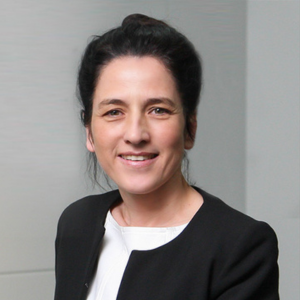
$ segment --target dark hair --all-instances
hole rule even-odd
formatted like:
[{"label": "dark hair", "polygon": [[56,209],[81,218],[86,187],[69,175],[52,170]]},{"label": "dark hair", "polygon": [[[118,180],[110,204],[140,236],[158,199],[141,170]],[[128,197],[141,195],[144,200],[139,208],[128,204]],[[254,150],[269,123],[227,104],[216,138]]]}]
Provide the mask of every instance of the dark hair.
[{"label": "dark hair", "polygon": [[[150,56],[156,58],[161,61],[173,76],[177,89],[181,98],[185,119],[185,125],[186,131],[193,140],[192,119],[196,112],[199,101],[202,79],[202,72],[200,59],[193,45],[186,37],[164,22],[141,14],[133,14],[126,17],[123,21],[121,26],[111,30],[100,36],[95,36],[88,45],[82,58],[78,76],[77,91],[79,100],[83,108],[81,112],[81,119],[85,127],[90,126],[91,120],[94,94],[98,79],[104,66],[116,58],[126,56],[139,56],[137,57]],[[95,168],[97,164],[95,155],[93,154],[94,160],[93,164]],[[96,171],[94,167],[94,176]]]}]

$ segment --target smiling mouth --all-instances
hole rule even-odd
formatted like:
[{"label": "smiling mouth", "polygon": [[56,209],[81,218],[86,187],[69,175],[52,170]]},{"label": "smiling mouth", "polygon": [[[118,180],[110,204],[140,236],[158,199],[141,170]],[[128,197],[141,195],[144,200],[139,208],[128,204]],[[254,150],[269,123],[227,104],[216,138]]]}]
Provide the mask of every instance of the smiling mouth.
[{"label": "smiling mouth", "polygon": [[133,161],[143,161],[155,158],[156,156],[157,158],[157,154],[151,154],[149,155],[120,155],[123,159]]}]

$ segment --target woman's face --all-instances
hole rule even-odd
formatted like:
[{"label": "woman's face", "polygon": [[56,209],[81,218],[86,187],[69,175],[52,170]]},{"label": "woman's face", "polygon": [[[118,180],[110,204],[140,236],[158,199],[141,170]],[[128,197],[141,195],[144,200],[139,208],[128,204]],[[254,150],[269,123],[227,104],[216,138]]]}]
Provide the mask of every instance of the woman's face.
[{"label": "woman's face", "polygon": [[135,57],[127,56],[112,60],[102,71],[96,87],[93,102],[93,108],[91,124],[87,131],[87,147],[89,151],[95,152],[100,165],[107,174],[118,186],[121,191],[131,194],[146,194],[158,190],[163,187],[173,189],[178,185],[178,180],[182,180],[181,165],[184,149],[190,149],[194,144],[185,134],[185,124],[183,111],[179,95],[171,75],[160,61],[151,57]]}]

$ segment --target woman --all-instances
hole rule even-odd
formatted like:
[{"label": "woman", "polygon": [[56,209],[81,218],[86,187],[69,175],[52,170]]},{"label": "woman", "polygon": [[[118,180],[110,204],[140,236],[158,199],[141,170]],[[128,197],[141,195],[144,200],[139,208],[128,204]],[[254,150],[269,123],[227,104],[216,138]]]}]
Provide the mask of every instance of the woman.
[{"label": "woman", "polygon": [[83,57],[78,78],[79,95],[83,106],[82,118],[87,134],[86,147],[96,158],[103,170],[118,185],[118,190],[81,199],[68,207],[60,218],[56,242],[56,300],[81,299],[95,300],[126,299],[131,300],[162,299],[179,300],[196,299],[279,299],[278,292],[277,241],[273,230],[265,223],[256,221],[229,207],[220,200],[200,189],[189,185],[182,174],[181,167],[185,151],[193,147],[197,124],[196,114],[201,84],[201,64],[192,44],[181,34],[163,22],[137,14],[126,17],[121,26],[93,39],[87,48]]}]

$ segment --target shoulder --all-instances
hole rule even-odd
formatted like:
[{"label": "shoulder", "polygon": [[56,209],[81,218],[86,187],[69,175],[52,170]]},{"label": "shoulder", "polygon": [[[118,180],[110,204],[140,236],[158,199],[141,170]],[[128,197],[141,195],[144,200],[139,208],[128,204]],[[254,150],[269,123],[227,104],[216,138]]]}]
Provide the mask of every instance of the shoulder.
[{"label": "shoulder", "polygon": [[204,198],[204,203],[199,212],[197,219],[198,230],[199,234],[197,238],[199,243],[205,241],[205,247],[210,249],[207,251],[206,259],[213,261],[213,278],[211,292],[214,299],[223,296],[228,300],[233,294],[235,299],[244,299],[246,295],[253,299],[265,299],[269,296],[270,299],[278,299],[278,244],[276,235],[274,231],[267,223],[256,220],[232,208],[219,199],[199,189],[198,190]]},{"label": "shoulder", "polygon": [[198,221],[196,221],[206,228],[205,233],[207,233],[209,239],[218,240],[222,240],[222,244],[232,250],[232,248],[238,241],[247,239],[249,241],[245,244],[249,245],[253,242],[263,242],[272,245],[272,248],[277,247],[277,238],[273,229],[265,222],[256,220],[245,214],[236,210],[225,203],[220,199],[200,189],[196,188],[197,191],[200,192],[204,200],[204,203],[200,209],[197,217]]},{"label": "shoulder", "polygon": [[107,212],[111,206],[114,202],[120,199],[120,195],[118,190],[114,190],[103,194],[95,195],[91,195],[78,200],[71,204],[64,210],[59,219],[58,226],[59,229],[65,228],[74,229],[81,228],[87,224],[87,223],[91,224],[97,220],[105,219]]}]

